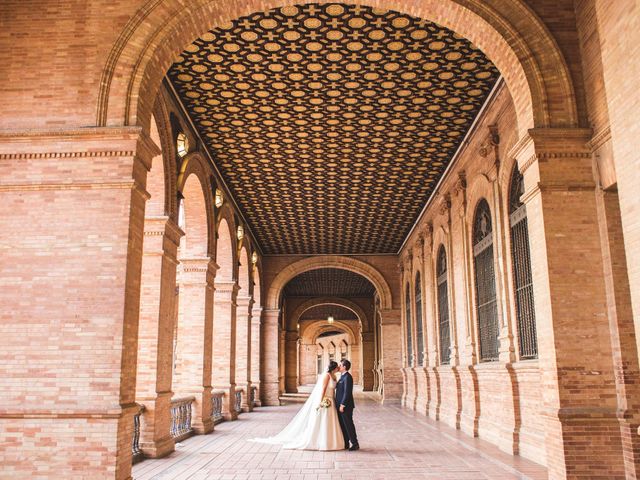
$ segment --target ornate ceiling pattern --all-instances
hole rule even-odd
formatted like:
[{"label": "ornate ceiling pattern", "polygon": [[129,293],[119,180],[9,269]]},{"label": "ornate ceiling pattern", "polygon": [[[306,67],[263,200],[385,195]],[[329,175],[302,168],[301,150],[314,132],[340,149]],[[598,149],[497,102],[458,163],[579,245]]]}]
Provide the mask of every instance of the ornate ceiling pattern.
[{"label": "ornate ceiling pattern", "polygon": [[468,41],[438,24],[391,11],[341,4],[306,4],[252,14],[209,31],[186,48],[168,72],[171,81],[266,254],[323,254],[396,253],[498,78],[494,65]]},{"label": "ornate ceiling pattern", "polygon": [[358,318],[356,314],[349,309],[336,305],[319,305],[304,312],[300,319],[301,320],[310,320],[327,319],[330,315],[336,320],[357,320]]},{"label": "ornate ceiling pattern", "polygon": [[344,297],[372,297],[375,292],[375,286],[364,277],[356,273],[341,269],[326,268],[306,272],[298,275],[291,279],[284,289],[284,296],[291,296]]}]

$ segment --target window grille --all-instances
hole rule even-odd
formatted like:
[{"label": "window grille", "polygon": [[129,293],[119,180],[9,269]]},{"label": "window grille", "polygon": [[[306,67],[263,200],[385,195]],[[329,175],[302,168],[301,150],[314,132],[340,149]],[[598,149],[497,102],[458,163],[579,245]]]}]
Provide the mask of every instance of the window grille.
[{"label": "window grille", "polygon": [[511,248],[513,268],[514,290],[519,342],[520,359],[532,359],[538,357],[537,339],[530,252],[526,206],[519,200],[524,192],[524,186],[523,177],[516,166],[513,172],[510,187],[509,209],[510,219]]},{"label": "window grille", "polygon": [[444,246],[441,245],[438,252],[436,272],[437,272],[437,288],[438,310],[439,339],[440,349],[440,360],[441,364],[450,364],[450,345],[451,341],[450,336],[448,295],[447,276],[447,271],[446,252]]},{"label": "window grille", "polygon": [[323,370],[323,368],[322,355],[317,355],[317,373],[320,374]]},{"label": "window grille", "polygon": [[407,366],[411,367],[413,364],[412,336],[411,319],[411,304],[409,284],[407,284],[406,289],[405,306],[406,304],[406,312],[405,316],[406,320],[406,329],[407,351]]},{"label": "window grille", "polygon": [[478,324],[481,361],[498,361],[498,335],[499,331],[497,311],[494,267],[492,225],[490,208],[486,200],[481,200],[476,210],[473,228],[473,250],[475,270],[476,306]]},{"label": "window grille", "polygon": [[417,365],[422,366],[424,362],[424,347],[423,328],[422,309],[421,286],[421,282],[420,273],[418,272],[416,276],[415,291],[415,308],[416,324],[417,346]]}]

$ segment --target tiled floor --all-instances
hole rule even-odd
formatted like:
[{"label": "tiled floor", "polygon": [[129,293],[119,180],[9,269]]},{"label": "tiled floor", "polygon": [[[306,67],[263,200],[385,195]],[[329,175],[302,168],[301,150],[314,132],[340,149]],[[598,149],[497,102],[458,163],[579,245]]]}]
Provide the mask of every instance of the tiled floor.
[{"label": "tiled floor", "polygon": [[503,453],[486,442],[472,438],[425,417],[399,408],[381,406],[370,400],[358,398],[355,419],[361,446],[361,451],[322,452],[282,450],[277,446],[247,442],[248,438],[269,436],[279,431],[294,415],[301,405],[259,408],[255,412],[242,414],[238,421],[219,424],[211,435],[193,437],[178,445],[176,451],[164,459],[143,461],[133,467],[133,476],[135,480],[156,479],[252,479],[305,480],[338,479],[391,479],[395,480],[410,479],[509,479],[520,478],[547,479],[546,469],[529,461]]}]

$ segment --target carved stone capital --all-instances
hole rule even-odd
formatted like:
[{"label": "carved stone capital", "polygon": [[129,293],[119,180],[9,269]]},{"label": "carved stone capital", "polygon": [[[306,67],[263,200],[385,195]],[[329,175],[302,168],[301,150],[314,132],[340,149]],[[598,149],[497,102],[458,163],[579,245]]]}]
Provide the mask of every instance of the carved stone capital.
[{"label": "carved stone capital", "polygon": [[448,215],[450,211],[451,207],[451,197],[449,193],[442,195],[439,204],[439,214],[442,215]]}]

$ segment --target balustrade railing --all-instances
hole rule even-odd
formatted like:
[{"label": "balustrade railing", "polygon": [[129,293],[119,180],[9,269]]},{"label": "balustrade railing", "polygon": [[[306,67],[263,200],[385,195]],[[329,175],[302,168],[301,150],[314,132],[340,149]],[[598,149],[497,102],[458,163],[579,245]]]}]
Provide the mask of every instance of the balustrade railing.
[{"label": "balustrade railing", "polygon": [[171,427],[170,432],[175,441],[177,442],[191,435],[193,431],[191,423],[192,423],[192,405],[195,400],[195,397],[186,397],[182,398],[172,399],[171,406]]},{"label": "balustrade railing", "polygon": [[214,390],[211,395],[212,407],[212,415],[211,417],[215,425],[220,422],[224,419],[222,412],[223,403],[224,395],[224,391],[220,390]]},{"label": "balustrade railing", "polygon": [[235,409],[238,415],[243,412],[242,411],[242,399],[243,391],[241,390],[236,390],[235,393]]},{"label": "balustrade railing", "polygon": [[139,408],[136,414],[135,412],[133,419],[134,425],[132,443],[132,463],[136,463],[143,459],[143,455],[142,451],[140,447],[140,438],[141,426],[142,414],[145,409],[144,405],[138,404]]}]

